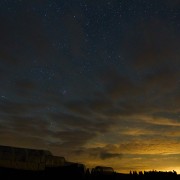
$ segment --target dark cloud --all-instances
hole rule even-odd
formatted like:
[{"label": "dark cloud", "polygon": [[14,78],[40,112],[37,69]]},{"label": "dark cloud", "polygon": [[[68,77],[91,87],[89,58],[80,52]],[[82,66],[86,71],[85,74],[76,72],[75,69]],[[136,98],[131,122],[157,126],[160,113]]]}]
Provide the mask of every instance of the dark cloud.
[{"label": "dark cloud", "polygon": [[113,146],[111,145],[107,145],[103,147],[91,148],[83,148],[85,149],[80,148],[77,150],[73,151],[73,153],[75,153],[77,155],[86,155],[90,157],[90,158],[94,157],[92,158],[97,158],[102,160],[104,161],[108,159],[118,158],[122,158],[123,156],[123,154],[110,152],[109,153],[110,148],[112,152],[112,148]]},{"label": "dark cloud", "polygon": [[0,138],[1,144],[7,145],[11,144],[15,146],[25,147],[42,148],[47,148],[47,135],[51,132],[48,127],[49,127],[49,123],[40,117],[32,116],[13,115],[3,116],[1,114],[1,119],[3,119],[3,126],[0,130],[0,134],[1,134]]},{"label": "dark cloud", "polygon": [[28,148],[26,147],[32,148],[49,149],[46,144],[46,143],[43,138],[35,136],[31,136],[23,135],[23,134],[11,131],[4,131],[6,132],[1,132],[1,138],[0,136],[1,145],[8,145],[12,144],[10,145],[17,147],[17,146],[19,147],[23,147]]},{"label": "dark cloud", "polygon": [[[140,126],[150,126],[150,129],[148,128],[144,131],[131,131],[139,136],[141,134],[147,134],[146,138],[150,137],[152,133],[158,134],[158,130],[157,132],[149,130],[151,129],[161,128],[158,126],[176,126],[178,123],[179,101],[179,87],[178,82],[179,73],[171,68],[160,68],[159,70],[144,76],[138,83],[135,83],[133,79],[127,77],[123,78],[121,74],[114,71],[110,73],[111,72],[106,73],[109,75],[103,77],[102,81],[104,88],[104,92],[97,96],[101,93],[95,93],[93,98],[90,98],[83,101],[75,101],[64,104],[69,111],[74,113],[78,116],[89,117],[89,126],[87,129],[102,133],[105,132],[110,132],[112,127],[118,126],[122,126],[122,129],[124,129],[126,125],[130,126],[134,123],[138,124],[140,119]],[[167,136],[178,135],[177,130],[168,132],[167,132]],[[102,124],[92,123],[94,118],[97,123],[97,116],[102,116],[101,120],[100,120]],[[156,125],[158,127],[153,127],[148,124],[155,124],[152,122],[157,122]],[[77,127],[76,126],[85,127],[84,125],[82,126],[77,123],[72,126]],[[168,122],[165,119],[168,112],[169,119]],[[165,127],[163,131],[168,131]],[[172,121],[173,117],[175,118],[175,121]],[[95,128],[90,128],[92,126],[97,127]],[[159,117],[162,120],[158,120]],[[148,120],[145,118],[149,118]]]},{"label": "dark cloud", "polygon": [[94,138],[100,133],[106,133],[112,125],[112,121],[105,121],[101,119],[96,118],[95,120],[90,119],[67,114],[59,113],[47,113],[43,116],[38,113],[37,108],[32,104],[33,108],[30,106],[21,105],[24,107],[18,107],[14,109],[7,110],[3,109],[3,115],[1,115],[3,122],[3,126],[0,131],[4,134],[3,137],[10,136],[7,134],[16,134],[17,139],[21,139],[20,136],[26,137],[28,142],[29,138],[30,139],[36,138],[43,141],[39,144],[44,147],[46,145],[49,147],[58,148],[62,148],[62,153],[65,153],[64,149],[72,150],[81,147]]},{"label": "dark cloud", "polygon": [[106,92],[107,90],[108,96],[106,97],[110,97],[109,96],[114,99],[117,99],[121,97],[125,97],[129,95],[132,91],[132,93],[134,92],[135,94],[136,90],[135,85],[132,80],[128,77],[121,74],[115,69],[112,71],[108,71],[104,72],[101,78],[102,78],[101,80],[104,85]]},{"label": "dark cloud", "polygon": [[100,157],[103,161],[104,160],[112,158],[120,158],[123,156],[121,154],[115,153],[102,152],[100,153]]},{"label": "dark cloud", "polygon": [[25,97],[30,95],[37,90],[38,90],[38,86],[37,83],[31,80],[25,79],[21,79],[23,80],[18,80],[14,83],[16,83],[14,88],[17,95],[18,94],[20,96],[25,96]]},{"label": "dark cloud", "polygon": [[3,113],[5,113],[9,115],[18,114],[24,114],[30,112],[35,112],[33,113],[37,112],[43,108],[47,107],[47,104],[41,103],[35,103],[19,102],[11,101],[7,99],[3,98],[5,99],[1,100],[0,105],[0,111]]},{"label": "dark cloud", "polygon": [[35,88],[36,86],[36,84],[30,80],[31,81],[26,80],[22,80],[17,82],[16,83],[17,88],[22,89],[30,90]]},{"label": "dark cloud", "polygon": [[91,113],[87,106],[87,102],[86,101],[82,101],[76,100],[77,101],[72,101],[67,103],[67,101],[64,105],[65,107],[71,111],[75,113],[77,113],[83,115],[88,115],[86,114],[91,115]]},{"label": "dark cloud", "polygon": [[18,59],[14,56],[9,53],[10,52],[4,52],[6,51],[1,49],[0,54],[0,58],[2,63],[3,61],[5,63],[17,65],[18,61]]},{"label": "dark cloud", "polygon": [[64,147],[62,148],[72,149],[80,147],[86,143],[87,142],[94,137],[95,137],[95,134],[92,132],[88,132],[84,130],[75,130],[77,129],[73,130],[61,131],[54,133],[54,137],[59,138],[61,143],[56,145],[59,147]]},{"label": "dark cloud", "polygon": [[145,78],[146,84],[145,84],[147,89],[154,89],[158,90],[158,89],[162,92],[160,93],[164,93],[169,90],[171,92],[172,92],[177,88],[178,88],[179,81],[179,77],[180,73],[173,69],[164,68],[166,69],[161,69],[158,71],[150,75],[147,75]]},{"label": "dark cloud", "polygon": [[[44,29],[43,25],[42,20],[38,14],[34,12],[28,13],[27,14],[26,7],[23,11],[21,8],[18,12],[19,13],[14,14],[13,19],[11,17],[7,16],[1,19],[2,27],[0,31],[1,42],[0,46],[1,46],[0,56],[2,61],[7,64],[7,62],[11,65],[25,66],[31,64],[32,60],[29,60],[29,58],[26,54],[33,55],[38,59],[38,62],[42,60],[42,64],[48,56],[50,54],[53,52],[51,46],[52,48],[51,43],[47,37],[46,31]],[[16,24],[13,24],[15,20]]]},{"label": "dark cloud", "polygon": [[38,116],[23,115],[25,116],[19,115],[7,115],[9,116],[4,115],[3,118],[3,123],[5,127],[4,129],[8,131],[8,129],[13,132],[20,133],[27,137],[33,136],[37,136],[41,137],[45,136],[45,135],[50,133],[49,127],[50,125],[50,123],[41,117],[37,115]]},{"label": "dark cloud", "polygon": [[[127,52],[129,53],[124,55],[127,57],[131,60],[135,67],[139,69],[150,68],[155,68],[161,66],[173,66],[177,64],[178,64],[178,60],[180,56],[179,51],[179,36],[175,30],[172,26],[167,26],[167,23],[162,20],[164,19],[152,19],[151,21],[147,21],[146,23],[138,23],[134,26],[133,27],[131,33],[125,38],[124,43],[124,48],[127,49],[123,52]],[[176,47],[178,48],[173,48]]]},{"label": "dark cloud", "polygon": [[88,132],[92,133],[95,135],[98,133],[103,133],[108,131],[111,126],[113,126],[114,122],[112,121],[106,120],[100,117],[94,117],[96,116],[91,117],[85,116],[87,117],[82,117],[81,114],[77,115],[73,115],[60,113],[50,113],[49,115],[50,119],[55,121],[57,124],[57,126],[69,129],[74,128],[78,130],[80,129],[85,131]]},{"label": "dark cloud", "polygon": [[164,0],[163,2],[167,7],[172,8],[176,10],[178,10],[178,8],[180,4],[179,0]]}]

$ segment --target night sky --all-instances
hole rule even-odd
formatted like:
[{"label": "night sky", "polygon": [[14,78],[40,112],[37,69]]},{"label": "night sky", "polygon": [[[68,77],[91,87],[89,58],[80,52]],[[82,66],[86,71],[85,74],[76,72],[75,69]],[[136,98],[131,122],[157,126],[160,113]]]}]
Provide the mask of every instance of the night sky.
[{"label": "night sky", "polygon": [[99,165],[112,166],[116,171],[129,173],[130,170],[175,170],[180,174],[180,0],[175,0],[0,0],[0,144],[50,150],[54,155],[63,156],[69,161],[84,163],[89,168]]}]

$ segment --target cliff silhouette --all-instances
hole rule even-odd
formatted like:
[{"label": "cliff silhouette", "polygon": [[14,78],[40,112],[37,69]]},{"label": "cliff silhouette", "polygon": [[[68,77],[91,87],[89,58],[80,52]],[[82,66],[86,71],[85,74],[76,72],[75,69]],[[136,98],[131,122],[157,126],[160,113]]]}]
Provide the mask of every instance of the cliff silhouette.
[{"label": "cliff silhouette", "polygon": [[49,179],[55,178],[64,179],[81,179],[88,180],[99,179],[126,180],[132,180],[130,179],[139,180],[149,180],[156,179],[163,180],[167,179],[174,180],[180,180],[180,175],[177,174],[176,171],[171,171],[167,172],[152,170],[154,171],[147,171],[141,172],[132,171],[128,174],[119,173],[114,171],[112,167],[101,166],[97,166],[91,169],[87,168],[84,164],[75,162],[69,162],[63,157],[58,156],[54,156],[50,151],[44,150],[32,149],[7,146],[0,146],[0,177],[7,179],[13,178],[24,179],[42,178]]}]

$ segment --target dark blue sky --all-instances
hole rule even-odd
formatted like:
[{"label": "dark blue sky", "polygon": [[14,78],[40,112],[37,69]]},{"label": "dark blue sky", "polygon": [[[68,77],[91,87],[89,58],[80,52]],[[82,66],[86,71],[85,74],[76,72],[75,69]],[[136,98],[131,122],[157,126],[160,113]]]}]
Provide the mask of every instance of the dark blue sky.
[{"label": "dark blue sky", "polygon": [[[54,154],[63,156],[72,161],[80,161],[91,167],[102,163],[109,166],[113,166],[117,171],[129,172],[129,170],[168,169],[178,170],[180,155],[180,58],[180,0],[50,0],[1,0],[0,6],[0,144],[27,147],[50,149]],[[169,165],[165,165],[164,161],[168,161]]]}]

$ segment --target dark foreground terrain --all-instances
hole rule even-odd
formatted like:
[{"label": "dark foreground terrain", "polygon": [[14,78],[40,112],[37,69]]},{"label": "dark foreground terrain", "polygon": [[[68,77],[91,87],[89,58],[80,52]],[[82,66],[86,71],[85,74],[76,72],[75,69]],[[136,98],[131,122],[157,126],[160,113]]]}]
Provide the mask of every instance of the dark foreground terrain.
[{"label": "dark foreground terrain", "polygon": [[81,171],[73,170],[74,169],[58,168],[48,169],[44,171],[27,171],[10,169],[6,169],[0,168],[0,179],[16,179],[14,178],[20,179],[31,180],[35,178],[42,179],[54,179],[65,180],[69,179],[80,180],[98,180],[100,179],[107,180],[105,179],[114,180],[156,180],[154,179],[163,180],[167,179],[172,180],[180,180],[180,175],[177,175],[176,172],[156,172],[156,171],[140,173],[124,174],[119,173],[105,174],[94,174],[89,172],[83,173]]}]

